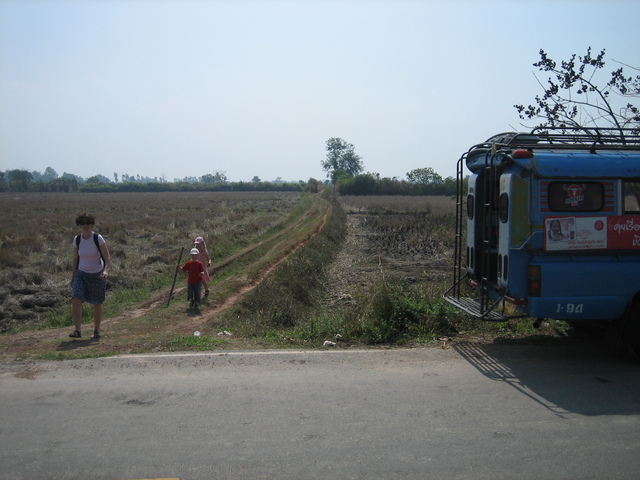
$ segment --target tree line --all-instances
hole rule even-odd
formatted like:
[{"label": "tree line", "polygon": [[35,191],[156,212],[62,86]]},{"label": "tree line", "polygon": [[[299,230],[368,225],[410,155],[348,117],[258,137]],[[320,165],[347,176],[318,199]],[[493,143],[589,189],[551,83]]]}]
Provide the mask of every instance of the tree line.
[{"label": "tree line", "polygon": [[129,181],[119,182],[98,182],[80,181],[76,178],[66,177],[33,181],[26,170],[10,170],[0,173],[0,192],[71,192],[94,193],[143,192],[198,192],[207,191],[216,192],[285,191],[309,191],[315,193],[322,191],[325,187],[334,188],[344,195],[455,195],[455,178],[442,179],[436,173],[436,181],[430,182],[415,181],[416,172],[432,169],[415,169],[410,179],[405,180],[396,178],[384,178],[377,174],[371,173],[359,174],[338,180],[338,186],[327,180],[323,181],[311,178],[306,182],[263,181],[256,177],[249,182],[208,182],[196,181],[150,182]]},{"label": "tree line", "polygon": [[[173,182],[160,181],[143,177],[138,177],[123,175],[120,182],[113,182],[101,175],[96,175],[85,180],[80,177],[70,174],[48,177],[37,172],[16,169],[14,170],[0,171],[0,192],[73,192],[96,193],[137,192],[205,191],[301,191],[307,188],[307,182],[285,182],[279,179],[272,182],[265,182],[256,177],[249,182],[230,182],[218,176],[210,174],[199,177],[186,177],[182,180],[177,179]],[[53,168],[48,167],[49,176]]]},{"label": "tree line", "polygon": [[[311,178],[307,181],[287,182],[279,178],[273,181],[264,181],[255,175],[250,182],[229,182],[224,172],[218,171],[198,177],[187,177],[170,182],[146,177],[113,174],[115,182],[102,175],[96,175],[86,179],[66,172],[59,177],[52,167],[48,167],[43,173],[17,169],[4,171],[0,171],[0,192],[81,192],[88,193],[202,191],[305,191],[318,192],[325,187],[332,187],[344,195],[455,195],[455,179],[451,178],[444,179],[430,167],[415,169],[408,173],[406,179],[384,178],[376,173],[361,173],[363,166],[352,145],[339,138],[331,138],[326,144],[339,150],[331,152],[332,164],[338,167],[330,172],[328,180],[322,181]],[[346,147],[346,154],[340,150]]]}]

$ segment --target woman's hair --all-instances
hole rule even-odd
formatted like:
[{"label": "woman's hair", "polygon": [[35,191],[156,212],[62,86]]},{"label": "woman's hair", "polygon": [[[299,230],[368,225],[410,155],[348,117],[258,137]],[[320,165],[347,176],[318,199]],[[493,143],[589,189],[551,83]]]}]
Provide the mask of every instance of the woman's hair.
[{"label": "woman's hair", "polygon": [[90,214],[86,212],[85,212],[77,216],[75,221],[77,226],[78,225],[85,224],[94,225],[95,221],[94,217]]}]

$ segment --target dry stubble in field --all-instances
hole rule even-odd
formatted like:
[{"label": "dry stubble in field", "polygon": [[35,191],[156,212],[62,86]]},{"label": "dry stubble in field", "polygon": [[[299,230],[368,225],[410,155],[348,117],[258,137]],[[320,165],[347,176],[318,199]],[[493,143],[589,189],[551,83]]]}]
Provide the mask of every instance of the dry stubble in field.
[{"label": "dry stubble in field", "polygon": [[367,287],[383,275],[396,275],[411,283],[422,283],[435,289],[441,288],[449,278],[453,247],[455,211],[455,198],[440,196],[419,197],[413,196],[342,196],[339,201],[347,214],[348,230],[347,244],[329,270],[327,287],[334,302],[350,300],[352,293],[360,287]]}]

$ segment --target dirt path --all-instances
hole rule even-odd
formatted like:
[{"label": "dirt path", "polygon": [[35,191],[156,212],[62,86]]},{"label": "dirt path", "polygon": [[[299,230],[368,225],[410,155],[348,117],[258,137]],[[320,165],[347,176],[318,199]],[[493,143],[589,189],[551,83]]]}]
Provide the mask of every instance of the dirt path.
[{"label": "dirt path", "polygon": [[[224,300],[221,304],[213,305],[199,317],[194,318],[194,321],[185,325],[188,329],[187,331],[198,330],[209,321],[233,306],[245,295],[259,285],[265,279],[284,261],[292,254],[303,246],[307,242],[316,236],[322,229],[327,221],[328,211],[323,216],[321,222],[309,237],[296,243],[293,247],[282,255],[274,262],[259,273],[258,276],[252,279],[243,285],[231,295]],[[252,251],[256,247],[251,247]]]}]

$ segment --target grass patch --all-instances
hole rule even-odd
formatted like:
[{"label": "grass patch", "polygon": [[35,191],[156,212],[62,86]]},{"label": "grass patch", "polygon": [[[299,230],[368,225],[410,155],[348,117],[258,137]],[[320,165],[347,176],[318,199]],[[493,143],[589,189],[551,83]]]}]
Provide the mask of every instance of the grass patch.
[{"label": "grass patch", "polygon": [[426,343],[434,341],[443,336],[455,336],[460,330],[466,330],[473,321],[443,300],[438,292],[429,291],[421,285],[410,284],[399,278],[381,279],[377,283],[361,288],[354,296],[354,302],[349,307],[344,307],[337,313],[321,315],[302,324],[287,334],[296,339],[319,342],[336,339],[345,342],[352,342],[371,345],[384,344]]},{"label": "grass patch", "polygon": [[212,338],[205,335],[194,336],[180,336],[172,340],[171,343],[170,350],[191,351],[202,351],[213,350],[228,342],[223,339]]}]

